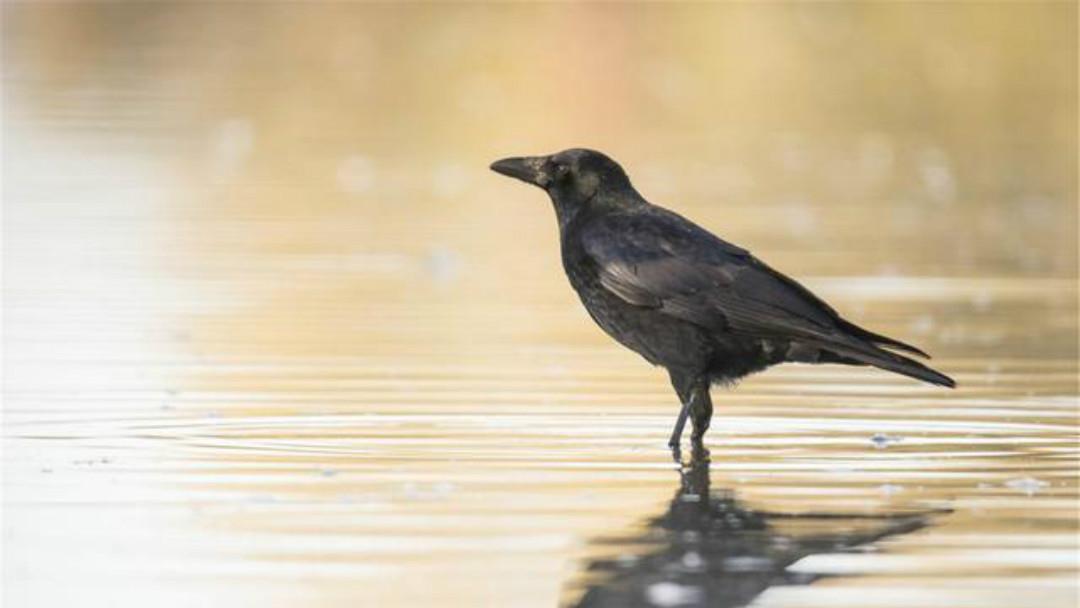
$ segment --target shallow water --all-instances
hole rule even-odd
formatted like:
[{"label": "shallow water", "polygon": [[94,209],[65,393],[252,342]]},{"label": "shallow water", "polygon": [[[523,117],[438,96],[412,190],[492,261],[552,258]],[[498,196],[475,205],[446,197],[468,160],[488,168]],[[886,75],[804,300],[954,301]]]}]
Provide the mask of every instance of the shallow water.
[{"label": "shallow water", "polygon": [[[627,8],[310,6],[153,8],[131,6],[4,6],[4,150],[4,599],[14,606],[88,605],[815,606],[1075,606],[1078,598],[1075,6],[956,5],[928,31],[916,5],[808,12],[786,7]],[[735,390],[716,389],[710,459],[675,465],[664,445],[678,407],[664,374],[608,341],[581,310],[559,269],[554,221],[541,194],[487,172],[485,164],[502,155],[552,150],[583,135],[623,158],[642,190],[791,272],[858,323],[922,346],[961,386],[950,392],[867,369],[787,366],[747,379]],[[860,56],[898,66],[883,79],[910,92],[902,103],[876,97],[873,81],[836,74],[827,67]],[[588,24],[606,38],[582,67],[551,60],[549,48],[589,48],[567,23]],[[943,61],[896,59],[951,39]],[[702,59],[700,48],[745,55],[750,65]],[[611,110],[598,101],[613,90],[639,102]],[[1003,114],[1023,123],[1025,131],[987,129]],[[790,77],[763,83],[760,70]],[[834,80],[812,87],[807,72]]]}]

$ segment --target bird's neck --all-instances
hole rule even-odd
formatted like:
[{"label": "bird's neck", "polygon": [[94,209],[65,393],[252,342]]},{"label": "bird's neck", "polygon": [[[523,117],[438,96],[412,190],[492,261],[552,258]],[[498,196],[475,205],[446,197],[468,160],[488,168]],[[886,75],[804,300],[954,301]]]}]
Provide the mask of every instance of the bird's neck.
[{"label": "bird's neck", "polygon": [[582,200],[561,200],[557,197],[552,198],[559,225],[560,233],[564,236],[571,232],[574,227],[587,223],[590,219],[611,213],[635,209],[649,204],[632,187],[624,190],[594,195]]}]

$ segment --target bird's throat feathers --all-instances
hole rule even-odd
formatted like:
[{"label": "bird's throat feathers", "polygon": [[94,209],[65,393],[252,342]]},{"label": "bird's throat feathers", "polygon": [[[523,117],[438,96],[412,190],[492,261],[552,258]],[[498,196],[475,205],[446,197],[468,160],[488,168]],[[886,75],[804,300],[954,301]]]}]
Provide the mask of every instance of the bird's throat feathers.
[{"label": "bird's throat feathers", "polygon": [[[613,188],[606,184],[601,184],[585,189],[570,191],[560,191],[553,188],[549,192],[561,231],[565,232],[570,226],[592,217],[608,213],[640,207],[648,204],[628,182]],[[592,179],[600,180],[595,176],[588,176]]]}]

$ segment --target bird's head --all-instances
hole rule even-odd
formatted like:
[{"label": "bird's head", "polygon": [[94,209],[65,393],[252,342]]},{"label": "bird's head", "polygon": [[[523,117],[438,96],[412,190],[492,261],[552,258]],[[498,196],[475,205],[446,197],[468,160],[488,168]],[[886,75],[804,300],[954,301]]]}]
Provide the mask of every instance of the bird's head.
[{"label": "bird's head", "polygon": [[[602,153],[590,149],[575,148],[544,156],[504,158],[492,164],[491,169],[501,174],[516,178],[544,189],[552,199],[561,220],[567,219],[598,199],[607,204],[617,204],[620,198],[629,201],[637,198],[627,175],[617,163]],[[628,197],[602,196],[608,194],[615,195],[624,193],[633,195]]]}]

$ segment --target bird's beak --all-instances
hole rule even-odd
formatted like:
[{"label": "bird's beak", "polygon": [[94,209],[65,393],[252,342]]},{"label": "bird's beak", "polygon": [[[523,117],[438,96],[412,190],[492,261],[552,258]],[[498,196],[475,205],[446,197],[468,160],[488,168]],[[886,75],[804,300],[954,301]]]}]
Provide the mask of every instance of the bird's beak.
[{"label": "bird's beak", "polygon": [[517,157],[501,159],[493,163],[490,167],[495,172],[544,188],[550,183],[551,179],[546,169],[547,157],[540,156],[538,157]]}]

